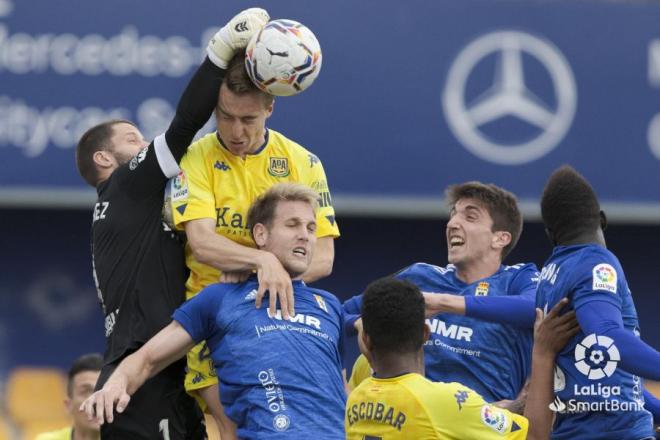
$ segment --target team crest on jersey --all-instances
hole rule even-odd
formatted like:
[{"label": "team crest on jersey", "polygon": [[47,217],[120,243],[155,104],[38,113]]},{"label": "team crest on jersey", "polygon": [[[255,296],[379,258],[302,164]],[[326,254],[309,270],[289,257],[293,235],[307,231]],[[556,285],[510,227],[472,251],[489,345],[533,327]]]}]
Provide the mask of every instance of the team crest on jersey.
[{"label": "team crest on jersey", "polygon": [[614,268],[610,265],[605,263],[597,264],[593,269],[593,281],[592,290],[604,290],[616,294],[617,292],[617,274]]},{"label": "team crest on jersey", "polygon": [[184,170],[181,170],[178,175],[171,180],[171,198],[172,202],[174,202],[186,199],[188,196],[188,190],[187,179]]},{"label": "team crest on jersey", "polygon": [[507,420],[506,416],[502,411],[497,409],[490,405],[484,405],[481,410],[481,418],[483,423],[487,426],[499,433],[504,434],[507,429]]},{"label": "team crest on jersey", "polygon": [[129,168],[131,171],[136,169],[140,162],[141,163],[146,157],[147,152],[149,147],[145,147],[135,156],[130,160],[129,164]]},{"label": "team crest on jersey", "polygon": [[480,282],[477,286],[475,292],[475,296],[486,296],[488,295],[489,287],[489,283],[487,282]]},{"label": "team crest on jersey", "polygon": [[314,293],[314,297],[319,307],[327,313],[329,313],[327,306],[323,297],[319,295],[315,294]]},{"label": "team crest on jersey", "polygon": [[275,177],[287,177],[290,173],[288,162],[288,158],[282,157],[269,157],[269,166],[268,170],[269,174]]}]

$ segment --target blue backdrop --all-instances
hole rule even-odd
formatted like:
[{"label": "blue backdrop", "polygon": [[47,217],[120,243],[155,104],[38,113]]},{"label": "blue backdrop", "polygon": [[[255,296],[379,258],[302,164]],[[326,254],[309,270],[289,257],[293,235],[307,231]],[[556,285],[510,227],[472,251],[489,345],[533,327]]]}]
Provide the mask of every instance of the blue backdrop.
[{"label": "blue backdrop", "polygon": [[[557,166],[568,161],[588,176],[604,200],[634,208],[647,207],[657,221],[659,215],[660,96],[660,4],[652,2],[550,1],[363,1],[301,2],[293,0],[262,0],[274,18],[294,18],[306,24],[318,35],[324,54],[322,73],[310,90],[297,97],[278,99],[271,125],[316,152],[324,162],[337,200],[378,196],[383,207],[407,198],[436,198],[448,183],[473,179],[496,182],[533,201],[539,197],[545,177]],[[209,34],[247,4],[239,1],[174,2],[117,0],[111,2],[28,0],[0,0],[0,201],[28,190],[85,188],[75,169],[73,158],[76,139],[89,125],[112,116],[135,119],[149,138],[165,128],[181,90],[200,59]],[[90,193],[73,192],[70,198],[88,197]]]}]

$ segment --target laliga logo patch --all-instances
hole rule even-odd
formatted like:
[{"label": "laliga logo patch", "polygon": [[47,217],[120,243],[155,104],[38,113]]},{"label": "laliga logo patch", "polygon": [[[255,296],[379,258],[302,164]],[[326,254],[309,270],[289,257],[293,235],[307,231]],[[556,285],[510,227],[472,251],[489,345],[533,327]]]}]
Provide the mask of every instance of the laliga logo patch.
[{"label": "laliga logo patch", "polygon": [[604,263],[596,265],[593,269],[593,284],[592,286],[593,290],[604,290],[616,294],[617,290],[617,273],[611,265]]},{"label": "laliga logo patch", "polygon": [[583,339],[575,348],[575,367],[583,374],[592,380],[596,380],[611,376],[615,371],[620,360],[620,354],[612,339],[605,336],[598,336],[595,334],[590,334]]},{"label": "laliga logo patch", "polygon": [[188,197],[188,190],[187,179],[184,171],[180,171],[178,175],[171,180],[171,197],[173,202],[185,199]]},{"label": "laliga logo patch", "polygon": [[477,286],[475,292],[475,296],[487,296],[489,289],[489,283],[487,282],[480,282]]},{"label": "laliga logo patch", "polygon": [[288,158],[280,157],[269,157],[269,166],[268,170],[269,174],[275,177],[287,177],[290,173],[288,163]]},{"label": "laliga logo patch", "polygon": [[290,424],[290,419],[284,414],[279,414],[274,417],[273,421],[273,425],[276,430],[280,432],[286,431],[289,428]]},{"label": "laliga logo patch", "polygon": [[481,410],[481,418],[483,423],[487,426],[499,433],[504,434],[507,429],[507,419],[505,414],[501,411],[489,405],[484,405]]},{"label": "laliga logo patch", "polygon": [[136,169],[139,164],[140,163],[146,158],[147,150],[148,152],[148,147],[143,148],[138,154],[131,159],[129,163],[129,168],[131,171]]}]

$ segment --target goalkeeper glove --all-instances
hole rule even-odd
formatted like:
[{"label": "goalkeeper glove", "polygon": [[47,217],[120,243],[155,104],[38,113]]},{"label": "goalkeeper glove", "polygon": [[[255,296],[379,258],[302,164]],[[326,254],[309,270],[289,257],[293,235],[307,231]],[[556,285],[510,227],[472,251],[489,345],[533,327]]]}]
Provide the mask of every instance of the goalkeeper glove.
[{"label": "goalkeeper glove", "polygon": [[241,12],[235,16],[211,38],[207,47],[207,54],[210,60],[217,66],[225,70],[237,49],[245,48],[253,35],[264,27],[270,18],[266,10],[259,8],[250,8]]}]

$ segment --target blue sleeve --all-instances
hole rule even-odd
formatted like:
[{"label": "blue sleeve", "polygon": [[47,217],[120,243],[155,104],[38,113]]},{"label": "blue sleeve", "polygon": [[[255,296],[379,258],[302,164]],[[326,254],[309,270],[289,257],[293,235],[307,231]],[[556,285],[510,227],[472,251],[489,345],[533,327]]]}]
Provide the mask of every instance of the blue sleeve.
[{"label": "blue sleeve", "polygon": [[356,295],[349,299],[344,302],[342,306],[344,311],[346,314],[359,315],[361,312],[362,299],[362,295]]},{"label": "blue sleeve", "polygon": [[209,338],[213,335],[215,317],[218,313],[222,298],[222,291],[215,286],[211,286],[204,289],[197,295],[187,301],[174,311],[173,320],[177,321],[189,334],[193,340],[197,343]]},{"label": "blue sleeve", "polygon": [[348,336],[353,336],[357,334],[357,332],[354,326],[356,321],[360,318],[360,314],[350,314],[344,313],[343,318],[343,332]]},{"label": "blue sleeve", "polygon": [[525,328],[533,328],[535,317],[535,299],[527,296],[465,296],[466,316],[488,321],[512,325]]},{"label": "blue sleeve", "polygon": [[653,395],[652,393],[645,389],[644,388],[643,393],[645,403],[644,408],[649,411],[653,415],[653,419],[655,424],[660,424],[660,400]]},{"label": "blue sleeve", "polygon": [[573,305],[576,309],[592,301],[606,302],[617,308],[621,317],[622,303],[621,290],[624,286],[619,282],[624,274],[619,274],[612,263],[614,263],[608,255],[592,254],[585,257],[583,261],[572,270],[578,276],[570,282],[573,287],[570,298]]},{"label": "blue sleeve", "polygon": [[590,301],[576,308],[576,316],[582,330],[586,335],[593,334],[607,336],[612,339],[621,356],[620,366],[625,370],[640,377],[656,380],[660,380],[660,353],[645,343],[632,332],[624,328],[620,309],[608,301]]}]

